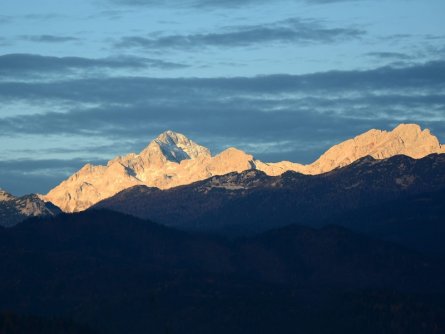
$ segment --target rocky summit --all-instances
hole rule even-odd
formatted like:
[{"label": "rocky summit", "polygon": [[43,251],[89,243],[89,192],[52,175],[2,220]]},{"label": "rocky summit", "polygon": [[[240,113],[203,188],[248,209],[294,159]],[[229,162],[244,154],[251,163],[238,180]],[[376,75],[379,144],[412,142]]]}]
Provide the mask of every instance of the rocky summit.
[{"label": "rocky summit", "polygon": [[391,131],[372,130],[334,146],[328,150],[314,163],[306,165],[286,161],[275,163],[265,163],[242,151],[235,148],[229,148],[215,156],[211,155],[210,151],[181,134],[171,131],[164,132],[154,140],[139,154],[132,153],[112,160],[105,166],[87,165],[42,197],[46,201],[52,202],[66,212],[73,212],[85,210],[102,200],[108,198],[125,189],[138,185],[142,185],[164,189],[188,184],[218,175],[222,175],[232,172],[240,172],[251,169],[256,169],[272,176],[280,175],[287,171],[293,171],[309,175],[315,175],[325,173],[340,167],[346,166],[366,156],[370,156],[376,159],[384,159],[397,155],[404,155],[418,159],[434,153],[445,153],[445,148],[428,129],[422,130],[417,124],[401,124]]},{"label": "rocky summit", "polygon": [[5,227],[10,227],[15,225],[29,217],[40,216],[51,216],[61,212],[59,209],[50,203],[46,203],[40,199],[37,195],[27,195],[20,197],[14,196],[0,188],[0,226]]}]

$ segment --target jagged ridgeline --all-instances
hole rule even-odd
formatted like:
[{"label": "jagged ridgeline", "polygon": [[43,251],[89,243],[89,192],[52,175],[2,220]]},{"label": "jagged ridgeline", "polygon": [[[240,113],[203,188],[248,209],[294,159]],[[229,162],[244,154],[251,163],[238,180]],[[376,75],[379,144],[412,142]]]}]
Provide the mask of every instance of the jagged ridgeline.
[{"label": "jagged ridgeline", "polygon": [[309,175],[315,175],[325,173],[340,167],[344,167],[366,156],[370,156],[376,159],[383,159],[398,155],[404,155],[418,159],[433,153],[445,153],[445,148],[427,129],[423,130],[416,124],[403,124],[388,132],[374,129],[331,148],[312,164],[306,165],[285,161],[276,163],[265,163],[242,151],[235,148],[230,148],[213,157],[209,150],[181,134],[170,131],[166,131],[154,140],[140,153],[117,157],[104,166],[87,165],[42,197],[46,201],[52,202],[66,212],[82,211],[103,200],[131,187],[141,185],[163,189],[167,189],[224,174],[254,169],[261,171],[270,176],[277,176],[289,171],[293,171]]},{"label": "jagged ridgeline", "polygon": [[0,188],[0,226],[8,227],[16,224],[27,218],[37,216],[52,216],[61,212],[60,209],[50,203],[46,203],[37,196],[33,194],[20,197],[14,196]]}]

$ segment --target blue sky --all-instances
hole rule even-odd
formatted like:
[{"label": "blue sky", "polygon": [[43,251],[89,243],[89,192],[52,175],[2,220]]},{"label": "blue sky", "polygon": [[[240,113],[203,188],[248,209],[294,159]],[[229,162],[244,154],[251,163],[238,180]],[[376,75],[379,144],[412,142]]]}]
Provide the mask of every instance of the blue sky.
[{"label": "blue sky", "polygon": [[16,0],[0,2],[0,186],[14,193],[45,192],[87,162],[101,163],[117,155],[139,150],[166,128],[181,132],[217,153],[228,146],[236,146],[266,161],[290,160],[309,163],[331,145],[372,128],[390,129],[400,122],[415,122],[430,129],[445,142],[445,19],[445,3],[441,0],[416,1],[412,0],[288,0],[265,1],[259,0],[113,0],[45,1]]}]

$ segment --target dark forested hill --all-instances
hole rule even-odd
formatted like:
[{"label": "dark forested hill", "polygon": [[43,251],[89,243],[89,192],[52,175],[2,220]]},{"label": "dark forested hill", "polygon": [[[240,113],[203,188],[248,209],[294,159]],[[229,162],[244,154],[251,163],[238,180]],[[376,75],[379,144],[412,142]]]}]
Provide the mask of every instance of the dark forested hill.
[{"label": "dark forested hill", "polygon": [[233,240],[178,231],[122,214],[100,210],[48,218],[34,218],[13,228],[0,230],[0,311],[24,315],[25,320],[29,315],[47,318],[54,317],[71,320],[91,328],[99,333],[268,333],[275,331],[282,333],[344,333],[349,330],[364,333],[429,333],[445,329],[443,296],[445,292],[445,267],[442,262],[393,244],[372,239],[340,227],[331,226],[320,229],[297,226],[290,226],[252,237]]},{"label": "dark forested hill", "polygon": [[373,237],[394,242],[400,244],[432,254],[445,257],[445,190],[439,191],[429,192],[413,195],[395,200],[386,202],[381,204],[368,206],[330,217],[324,220],[314,222],[313,225],[320,226],[331,224],[338,224]]},{"label": "dark forested hill", "polygon": [[[431,155],[422,159],[417,160],[404,156],[398,156],[383,160],[377,160],[367,157],[348,166],[322,175],[310,176],[289,172],[277,177],[271,177],[253,170],[238,174],[234,173],[163,191],[154,188],[140,187],[130,188],[98,204],[96,208],[107,208],[147,219],[152,219],[166,225],[186,230],[208,231],[236,235],[255,233],[290,224],[317,226],[329,224],[345,225],[363,232],[373,231],[371,217],[375,217],[379,232],[374,235],[385,237],[387,219],[382,216],[391,211],[391,220],[398,220],[388,231],[388,240],[399,241],[405,245],[428,251],[433,249],[445,252],[440,246],[423,247],[433,241],[429,237],[439,226],[439,235],[443,236],[443,195],[440,191],[445,191],[445,155]],[[404,238],[405,221],[412,225],[406,228],[418,231],[416,243],[411,237]],[[417,201],[412,207],[414,196],[424,196],[430,196],[428,201]],[[344,216],[354,211],[355,219]],[[428,216],[431,222],[427,224],[421,224]],[[399,238],[390,237],[400,232]],[[418,219],[411,219],[413,215]],[[363,215],[363,227],[361,220]]]}]

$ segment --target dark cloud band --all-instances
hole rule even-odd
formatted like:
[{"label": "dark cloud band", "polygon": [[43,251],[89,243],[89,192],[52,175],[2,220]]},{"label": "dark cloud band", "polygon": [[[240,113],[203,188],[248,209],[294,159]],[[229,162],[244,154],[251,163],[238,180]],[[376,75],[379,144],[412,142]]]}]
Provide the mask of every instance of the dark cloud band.
[{"label": "dark cloud band", "polygon": [[67,36],[45,35],[25,35],[20,38],[23,40],[34,42],[45,43],[58,43],[73,42],[81,40],[77,37]]},{"label": "dark cloud band", "polygon": [[[264,4],[270,3],[270,1],[264,0],[107,0],[110,2],[116,4],[130,6],[164,6],[204,8],[212,7],[221,8],[235,8],[244,6]],[[312,4],[328,4],[352,1],[364,1],[362,0],[281,0],[281,2],[298,3],[302,2]]]},{"label": "dark cloud band", "polygon": [[149,37],[133,36],[128,36],[123,38],[115,44],[116,47],[121,48],[137,47],[152,50],[167,49],[188,50],[201,49],[204,47],[243,47],[253,45],[276,43],[298,43],[302,44],[313,43],[328,43],[337,42],[343,40],[354,39],[362,37],[366,32],[355,28],[328,28],[314,21],[305,21],[297,19],[290,19],[282,21],[268,24],[236,27],[230,27],[218,32],[203,34],[175,35],[170,35],[153,38]]},{"label": "dark cloud band", "polygon": [[[4,135],[16,132],[40,134],[46,133],[109,136],[134,139],[143,135],[147,130],[162,131],[169,127],[175,128],[182,127],[184,131],[194,133],[201,128],[211,128],[211,133],[235,136],[245,136],[250,132],[242,127],[252,129],[252,136],[260,130],[264,137],[268,133],[279,136],[299,124],[306,124],[313,117],[321,128],[322,119],[329,119],[325,129],[336,120],[340,122],[353,119],[364,121],[364,129],[375,119],[387,121],[392,118],[418,120],[444,118],[445,62],[431,62],[400,68],[385,67],[366,71],[336,71],[304,75],[277,75],[246,78],[186,78],[164,79],[133,77],[122,77],[102,79],[82,79],[54,82],[0,82],[0,97],[5,101],[18,101],[31,104],[43,103],[47,105],[65,103],[72,106],[66,113],[48,112],[43,114],[12,116],[0,119],[0,133]],[[85,102],[98,105],[92,108],[81,107]],[[278,122],[274,128],[269,125]]]},{"label": "dark cloud band", "polygon": [[[365,71],[335,71],[303,75],[277,75],[250,77],[220,78],[165,78],[123,77],[67,80],[52,82],[0,82],[0,99],[6,103],[15,101],[23,104],[53,106],[65,105],[64,112],[48,112],[0,118],[0,136],[26,134],[46,136],[50,134],[68,137],[85,136],[105,139],[109,142],[138,142],[143,144],[126,148],[120,154],[139,150],[159,133],[167,129],[182,132],[216,152],[230,145],[239,147],[266,161],[284,159],[303,162],[310,162],[325,149],[334,144],[372,128],[388,129],[401,122],[417,122],[432,129],[441,139],[445,139],[445,62],[438,61],[401,67],[383,67]],[[55,170],[64,170],[71,165],[73,172],[79,165],[69,160],[66,165],[47,164]],[[9,173],[11,165],[4,161],[0,166],[0,175]],[[16,161],[14,166],[22,170],[24,165]],[[101,148],[97,148],[97,156],[101,156]],[[61,178],[62,172],[53,172]],[[89,152],[89,156],[94,156],[94,150]],[[44,163],[36,167],[45,168]]]},{"label": "dark cloud band", "polygon": [[53,73],[65,73],[71,71],[86,71],[94,69],[137,69],[150,68],[173,69],[186,67],[187,65],[156,59],[123,56],[119,57],[92,59],[93,58],[71,57],[60,57],[44,56],[32,54],[9,54],[0,56],[0,76],[12,76],[19,80],[21,75]]}]

